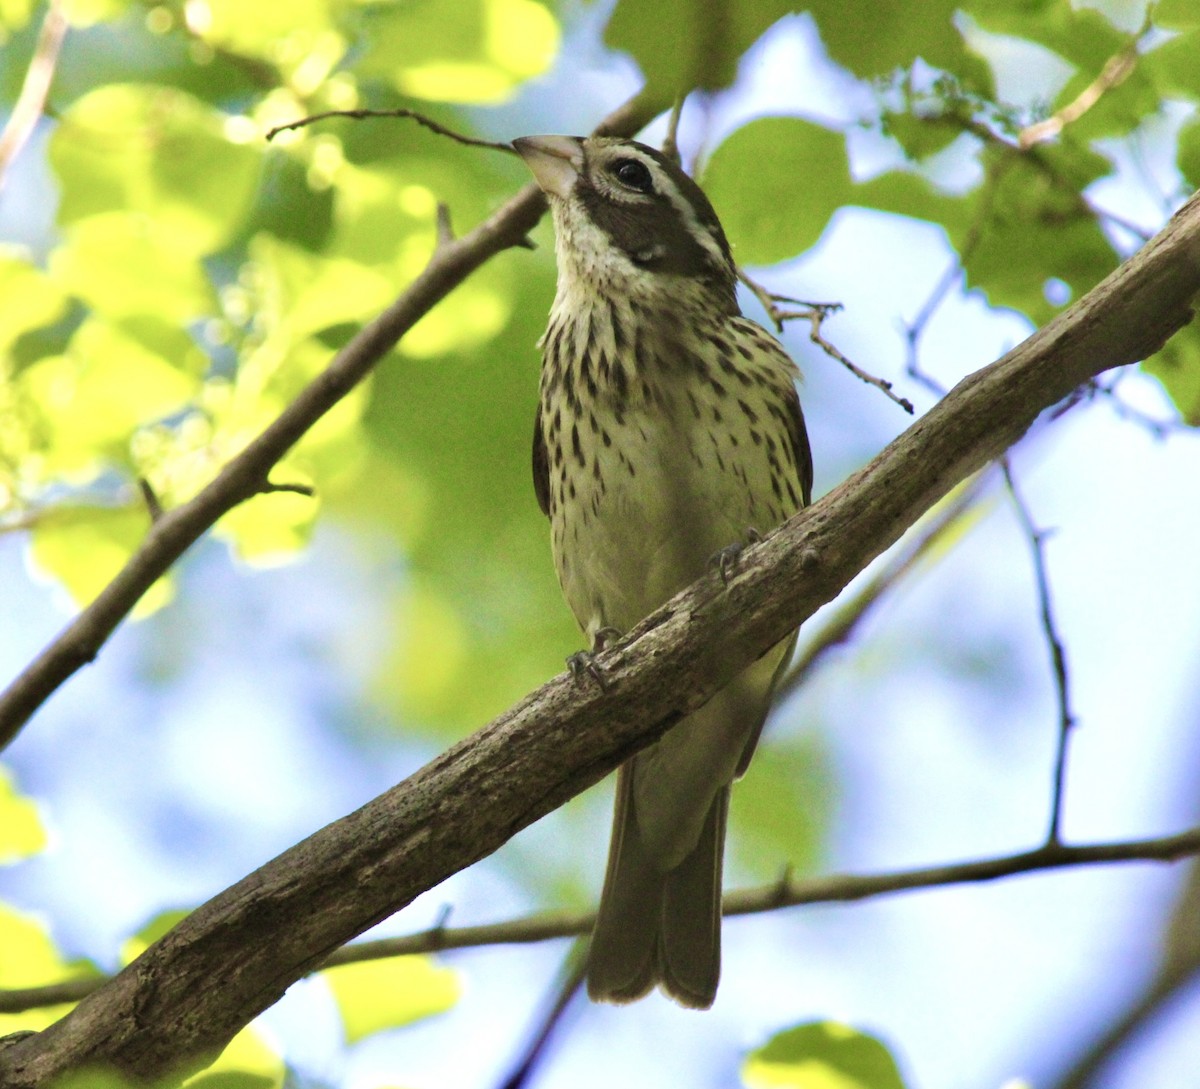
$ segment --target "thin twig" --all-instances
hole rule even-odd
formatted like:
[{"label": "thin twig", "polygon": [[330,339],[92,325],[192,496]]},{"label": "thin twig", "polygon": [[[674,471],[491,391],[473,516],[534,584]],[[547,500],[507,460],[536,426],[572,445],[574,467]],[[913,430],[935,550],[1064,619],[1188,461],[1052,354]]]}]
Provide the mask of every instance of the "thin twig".
[{"label": "thin twig", "polygon": [[947,388],[927,373],[921,365],[919,344],[930,322],[953,288],[964,276],[966,262],[970,259],[980,241],[1001,180],[1011,160],[1002,160],[999,164],[990,168],[985,179],[977,213],[946,269],[922,305],[913,321],[903,326],[907,347],[907,355],[905,373],[939,398],[945,395]]},{"label": "thin twig", "polygon": [[443,246],[453,242],[455,237],[451,219],[451,213],[449,207],[445,202],[439,201],[436,210],[436,234],[438,245]]},{"label": "thin twig", "polygon": [[1061,825],[1065,786],[1069,737],[1076,720],[1071,709],[1069,675],[1064,643],[1058,631],[1053,611],[1050,584],[1044,550],[1049,531],[1039,528],[1017,487],[1009,458],[1005,456],[998,461],[1020,525],[1029,545],[1039,603],[1039,611],[1044,638],[1049,651],[1058,707],[1058,731],[1054,766],[1051,814],[1046,844],[1053,846],[1061,843]]},{"label": "thin twig", "polygon": [[1076,98],[1049,117],[1022,129],[1018,135],[1018,147],[1025,149],[1054,138],[1068,125],[1076,121],[1096,105],[1105,94],[1122,84],[1134,71],[1139,56],[1138,47],[1141,40],[1152,27],[1153,2],[1147,5],[1144,23],[1129,39],[1123,47],[1105,62],[1100,73]]},{"label": "thin twig", "polygon": [[[728,917],[757,914],[804,905],[856,902],[886,895],[983,882],[1047,870],[1131,862],[1171,862],[1200,853],[1200,825],[1183,832],[1162,837],[1074,846],[1050,842],[1036,849],[972,861],[870,875],[844,874],[813,878],[794,878],[789,871],[767,884],[726,893],[722,913]],[[528,944],[589,934],[595,921],[594,911],[525,917],[494,924],[455,928],[436,927],[407,936],[354,943],[341,948],[314,970],[405,955],[509,944]],[[11,1013],[78,1000],[103,986],[109,977],[95,976],[40,987],[0,990],[0,1013]]]},{"label": "thin twig", "polygon": [[1119,394],[1118,387],[1121,375],[1117,375],[1111,382],[1106,383],[1098,380],[1090,384],[1089,389],[1094,395],[1104,398],[1119,418],[1133,423],[1149,432],[1155,439],[1162,440],[1177,432],[1193,430],[1180,418],[1166,419],[1151,415],[1132,405]]},{"label": "thin twig", "polygon": [[50,0],[34,51],[20,92],[0,139],[0,188],[3,187],[8,168],[20,153],[35,129],[38,120],[42,115],[53,79],[61,46],[68,28],[64,0]]},{"label": "thin twig", "polygon": [[148,513],[152,522],[157,522],[163,515],[164,509],[158,496],[149,480],[144,477],[139,477],[137,482],[139,491]]},{"label": "thin twig", "polygon": [[666,134],[662,142],[661,149],[664,156],[677,165],[681,164],[681,158],[677,138],[678,128],[685,97],[682,93],[676,98],[669,116]]},{"label": "thin twig", "polygon": [[266,481],[259,489],[259,494],[282,493],[293,493],[308,497],[315,497],[316,491],[312,485],[294,482],[277,483]]},{"label": "thin twig", "polygon": [[566,957],[561,982],[556,986],[554,998],[541,1018],[537,1029],[510,1073],[500,1085],[499,1089],[525,1089],[541,1064],[545,1059],[550,1041],[562,1024],[573,1001],[580,992],[586,973],[586,944],[576,943]]},{"label": "thin twig", "polygon": [[[824,318],[844,308],[842,303],[813,302],[775,293],[756,281],[743,270],[739,269],[738,277],[758,299],[778,332],[782,333],[786,322],[794,320],[806,320],[810,322],[809,339],[832,358],[838,361],[860,380],[877,389],[911,415],[916,411],[909,400],[896,394],[892,382],[872,375],[855,364],[823,336],[821,329]],[[788,310],[779,304],[801,305],[802,310]]]},{"label": "thin twig", "polygon": [[415,110],[403,108],[381,110],[360,108],[356,109],[325,111],[274,127],[266,133],[266,140],[271,141],[282,132],[295,130],[323,120],[336,117],[356,119],[383,118],[407,118],[432,131],[466,146],[486,148],[516,155],[516,150],[510,144],[471,137],[451,129]]},{"label": "thin twig", "polygon": [[808,642],[776,687],[775,698],[778,702],[802,686],[818,663],[831,649],[849,642],[866,616],[886,593],[906,576],[949,535],[957,530],[962,520],[974,507],[986,485],[986,475],[980,474],[956,493],[945,505],[936,511],[907,548],[899,551],[867,582],[860,588],[851,601],[840,607],[815,637]]}]

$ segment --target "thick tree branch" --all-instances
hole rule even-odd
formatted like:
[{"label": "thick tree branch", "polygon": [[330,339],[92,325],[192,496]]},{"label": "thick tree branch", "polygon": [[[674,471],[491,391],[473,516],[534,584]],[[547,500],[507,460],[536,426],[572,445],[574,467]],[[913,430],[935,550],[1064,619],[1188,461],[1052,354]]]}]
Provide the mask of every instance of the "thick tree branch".
[{"label": "thick tree branch", "polygon": [[[192,499],[155,519],[142,545],[113,580],[0,695],[0,747],[1,751],[50,695],[77,670],[94,659],[105,642],[150,586],[225,513],[262,491],[279,490],[267,480],[270,470],[330,408],[349,392],[420,318],[489,258],[506,249],[522,244],[547,207],[541,191],[531,182],[490,218],[459,240],[442,239],[423,272],[389,308],[351,340],[270,426],[229,462],[209,485]],[[617,110],[598,127],[598,133],[634,134],[660,111],[650,99],[640,95]]]},{"label": "thick tree branch", "polygon": [[0,1051],[0,1083],[8,1089],[29,1089],[87,1065],[106,1064],[146,1081],[197,1068],[213,1058],[238,1029],[343,944],[451,875],[493,851],[520,830],[588,787],[691,710],[829,600],[951,488],[1013,445],[1042,412],[1097,374],[1148,356],[1191,319],[1191,303],[1200,290],[1200,199],[1193,198],[1152,241],[1083,298],[997,362],[971,375],[859,472],[768,537],[746,549],[728,584],[710,574],[658,609],[617,645],[596,657],[608,681],[606,692],[562,674],[391,790],[300,843],[201,907],[59,1022]]}]

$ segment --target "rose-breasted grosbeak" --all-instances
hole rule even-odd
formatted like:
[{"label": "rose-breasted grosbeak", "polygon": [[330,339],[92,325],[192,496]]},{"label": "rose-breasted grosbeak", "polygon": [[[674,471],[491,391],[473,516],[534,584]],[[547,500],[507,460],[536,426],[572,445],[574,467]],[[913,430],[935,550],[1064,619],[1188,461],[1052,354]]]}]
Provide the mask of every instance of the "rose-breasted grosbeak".
[{"label": "rose-breasted grosbeak", "polygon": [[[614,630],[622,633],[706,571],[715,555],[754,531],[774,528],[811,499],[811,456],[795,386],[796,367],[776,340],[738,310],[734,261],[718,218],[701,189],[674,163],[649,146],[625,139],[535,136],[513,142],[549,199],[557,237],[558,287],[542,346],[543,363],[533,448],[533,473],[538,502],[551,521],[553,556],[565,598],[594,649]],[[657,985],[682,1005],[706,1009],[715,997],[719,975],[722,858],[730,784],[746,769],[766,716],[774,682],[794,646],[794,636],[773,647],[713,698],[620,768],[608,867],[590,952],[588,988],[593,999],[627,1003]]]}]

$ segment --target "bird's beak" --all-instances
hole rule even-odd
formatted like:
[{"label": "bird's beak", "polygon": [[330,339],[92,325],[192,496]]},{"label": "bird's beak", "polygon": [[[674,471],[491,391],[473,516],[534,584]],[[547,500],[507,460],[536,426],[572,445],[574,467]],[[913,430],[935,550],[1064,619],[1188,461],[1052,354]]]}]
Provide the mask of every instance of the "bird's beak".
[{"label": "bird's beak", "polygon": [[532,172],[537,183],[545,193],[564,199],[568,197],[584,163],[581,138],[557,135],[521,137],[511,142]]}]

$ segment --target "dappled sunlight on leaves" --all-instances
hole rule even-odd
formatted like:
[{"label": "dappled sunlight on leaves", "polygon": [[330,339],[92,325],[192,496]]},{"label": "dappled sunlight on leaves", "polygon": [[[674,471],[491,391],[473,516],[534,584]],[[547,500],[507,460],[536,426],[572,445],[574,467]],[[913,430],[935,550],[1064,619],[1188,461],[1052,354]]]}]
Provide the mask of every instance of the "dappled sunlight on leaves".
[{"label": "dappled sunlight on leaves", "polygon": [[322,975],[332,991],[341,1015],[346,1042],[351,1044],[382,1030],[400,1027],[451,1009],[458,1000],[461,989],[458,974],[427,956],[404,956],[390,959],[347,964],[328,969]]},{"label": "dappled sunlight on leaves", "polygon": [[[0,988],[13,989],[38,986],[58,982],[68,975],[69,966],[57,950],[43,922],[0,902]],[[30,1010],[15,1014],[0,1014],[0,1037],[20,1031],[39,1031],[63,1016],[71,1005],[60,1005]]]},{"label": "dappled sunlight on leaves", "polygon": [[18,793],[11,774],[6,767],[0,764],[0,865],[5,865],[38,853],[46,847],[47,838],[34,801]]},{"label": "dappled sunlight on leaves", "polygon": [[186,93],[156,85],[125,84],[101,87],[75,102],[66,112],[51,141],[50,157],[62,184],[60,219],[65,225],[102,212],[127,211],[148,216],[182,254],[197,256],[212,252],[232,236],[249,207],[261,169],[262,149],[228,139],[222,115]]},{"label": "dappled sunlight on leaves", "polygon": [[768,1043],[749,1054],[742,1069],[742,1077],[748,1089],[904,1089],[904,1083],[894,1060],[882,1042],[847,1025],[831,1021],[801,1025],[776,1034]]}]

